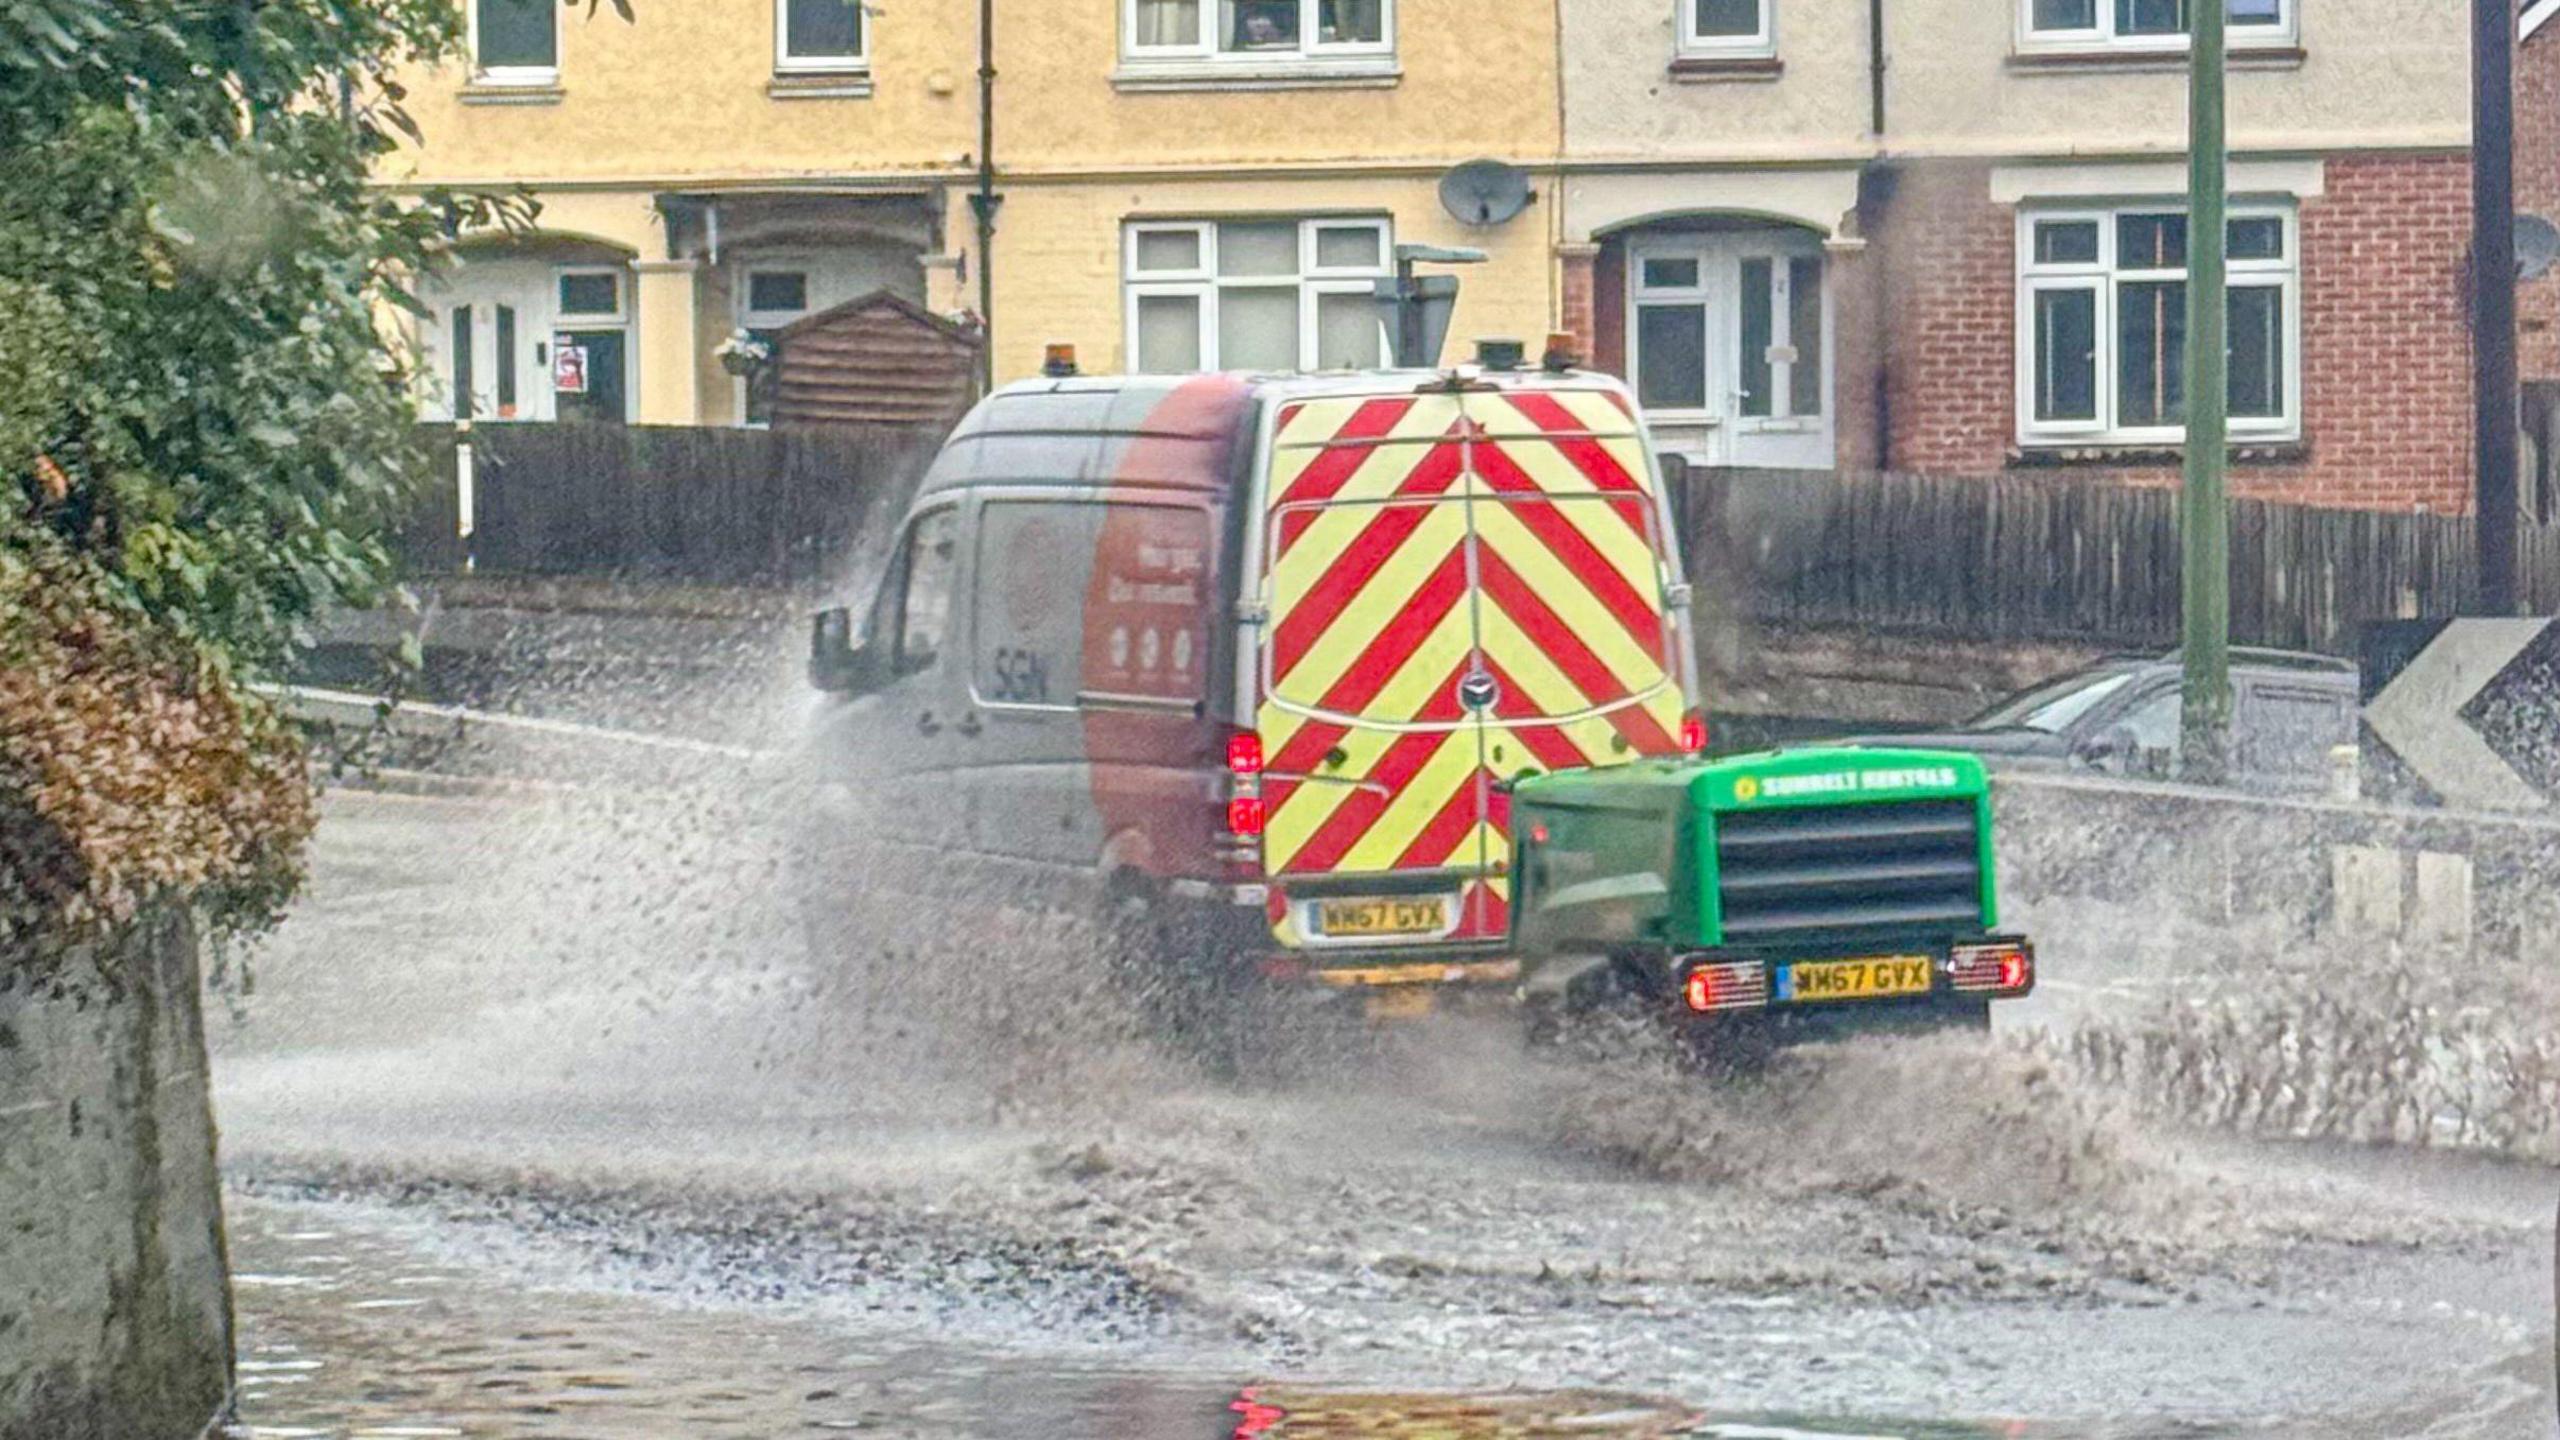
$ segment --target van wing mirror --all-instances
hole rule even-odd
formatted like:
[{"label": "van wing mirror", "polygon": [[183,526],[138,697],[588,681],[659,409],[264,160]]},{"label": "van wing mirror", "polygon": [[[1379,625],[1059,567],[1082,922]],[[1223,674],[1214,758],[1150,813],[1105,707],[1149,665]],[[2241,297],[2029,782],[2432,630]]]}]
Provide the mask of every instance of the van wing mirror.
[{"label": "van wing mirror", "polygon": [[842,606],[818,611],[812,618],[809,676],[813,688],[830,693],[857,695],[876,687],[868,646],[855,638],[850,610]]}]

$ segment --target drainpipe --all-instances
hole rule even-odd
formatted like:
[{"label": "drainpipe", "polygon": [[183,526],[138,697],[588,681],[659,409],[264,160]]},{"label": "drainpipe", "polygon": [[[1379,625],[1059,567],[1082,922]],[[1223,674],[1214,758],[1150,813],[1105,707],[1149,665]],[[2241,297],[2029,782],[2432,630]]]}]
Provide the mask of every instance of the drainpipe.
[{"label": "drainpipe", "polygon": [[1869,0],[1869,8],[1871,131],[1880,146],[1887,129],[1887,97],[1886,82],[1887,66],[1885,24],[1885,0]]},{"label": "drainpipe", "polygon": [[1891,384],[1892,348],[1888,335],[1891,288],[1886,271],[1886,253],[1877,236],[1884,197],[1890,195],[1891,181],[1883,172],[1888,122],[1887,95],[1887,41],[1885,25],[1885,0],[1869,0],[1869,69],[1872,134],[1877,154],[1862,177],[1859,213],[1861,229],[1871,249],[1871,325],[1876,349],[1872,405],[1874,468],[1881,472],[1891,469],[1893,421]]},{"label": "drainpipe", "polygon": [[996,229],[995,217],[1003,198],[995,192],[995,70],[994,0],[980,0],[980,128],[976,189],[969,202],[975,219],[978,278],[978,310],[982,326],[979,377],[982,393],[993,389],[993,343],[994,335],[992,246]]}]

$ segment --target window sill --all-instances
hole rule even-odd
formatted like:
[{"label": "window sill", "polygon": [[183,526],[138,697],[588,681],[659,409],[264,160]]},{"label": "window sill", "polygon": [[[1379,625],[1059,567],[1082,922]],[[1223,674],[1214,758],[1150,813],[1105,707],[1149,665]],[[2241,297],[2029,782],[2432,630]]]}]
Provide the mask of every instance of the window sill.
[{"label": "window sill", "polygon": [[[2184,447],[2179,444],[2110,442],[2071,443],[2027,442],[2012,448],[2006,460],[2010,469],[2060,469],[2090,467],[2129,468],[2169,468],[2183,464]],[[2310,443],[2300,438],[2234,438],[2228,445],[2229,463],[2238,466],[2298,465],[2311,459]]]},{"label": "window sill", "polygon": [[1389,88],[1401,83],[1401,63],[1389,56],[1352,61],[1242,62],[1123,62],[1110,78],[1115,89],[1124,93]]},{"label": "window sill", "polygon": [[[2083,48],[2025,48],[2013,52],[2005,62],[2011,71],[2026,74],[2120,73],[2153,71],[2184,73],[2189,67],[2185,49],[2157,49],[2096,46]],[[2298,44],[2262,44],[2229,48],[2226,63],[2231,70],[2289,70],[2302,68],[2308,53]]]},{"label": "window sill", "polygon": [[766,89],[769,97],[777,100],[867,98],[874,94],[873,78],[867,68],[849,68],[841,70],[776,72],[769,80]]},{"label": "window sill", "polygon": [[1762,82],[1781,79],[1785,63],[1774,56],[1679,56],[1670,63],[1669,74],[1674,81],[1682,83]]},{"label": "window sill", "polygon": [[460,103],[467,105],[506,105],[533,106],[558,104],[565,98],[565,89],[556,81],[544,82],[505,83],[477,80],[465,84],[458,96]]}]

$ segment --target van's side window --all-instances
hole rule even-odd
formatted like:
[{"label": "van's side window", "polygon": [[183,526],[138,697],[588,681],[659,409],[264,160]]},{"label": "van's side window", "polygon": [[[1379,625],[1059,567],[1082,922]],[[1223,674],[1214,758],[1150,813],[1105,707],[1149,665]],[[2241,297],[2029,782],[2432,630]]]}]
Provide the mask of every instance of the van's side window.
[{"label": "van's side window", "polygon": [[920,516],[910,531],[903,567],[905,582],[901,600],[896,662],[898,674],[912,674],[932,667],[941,652],[949,633],[958,551],[958,508],[946,507]]}]

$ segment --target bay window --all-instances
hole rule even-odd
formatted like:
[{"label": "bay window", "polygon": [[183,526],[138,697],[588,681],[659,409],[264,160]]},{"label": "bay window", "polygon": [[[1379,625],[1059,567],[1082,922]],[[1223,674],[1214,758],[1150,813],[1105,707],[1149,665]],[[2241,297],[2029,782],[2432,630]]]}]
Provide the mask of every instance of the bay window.
[{"label": "bay window", "polygon": [[[2107,211],[2029,211],[2020,220],[2019,387],[2020,437],[2025,443],[2176,443],[2184,437],[2187,216],[2175,207],[2146,207]],[[2296,228],[2291,210],[2234,207],[2228,223],[2228,319],[2230,424],[2234,437],[2290,438],[2299,434],[2299,314]]]},{"label": "bay window", "polygon": [[1253,59],[1284,61],[1382,55],[1392,48],[1393,0],[1123,0],[1124,50],[1131,60],[1194,60]]},{"label": "bay window", "polygon": [[1371,219],[1258,219],[1214,222],[1148,222],[1129,225],[1124,248],[1129,367],[1135,373],[1175,374],[1223,370],[1294,371],[1375,367],[1385,360],[1384,319],[1374,295],[1375,283],[1392,274],[1388,222]]}]

